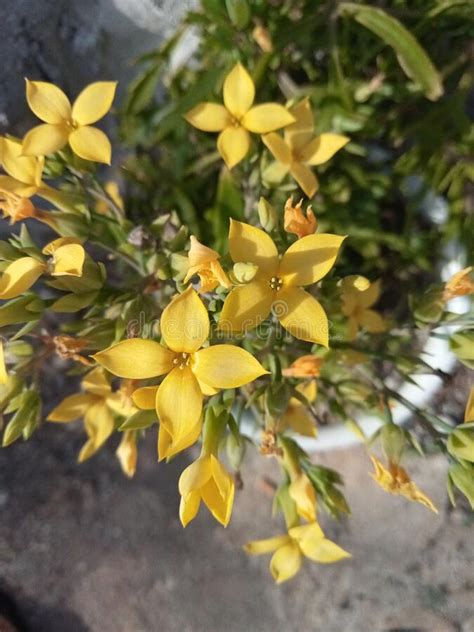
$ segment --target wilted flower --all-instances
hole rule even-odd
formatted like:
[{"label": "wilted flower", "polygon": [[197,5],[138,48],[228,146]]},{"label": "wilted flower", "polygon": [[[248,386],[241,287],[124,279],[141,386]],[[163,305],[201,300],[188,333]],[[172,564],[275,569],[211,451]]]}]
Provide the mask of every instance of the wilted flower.
[{"label": "wilted flower", "polygon": [[286,377],[300,378],[313,377],[318,377],[320,374],[320,370],[324,360],[314,355],[308,354],[309,355],[302,356],[297,359],[287,368],[283,369],[282,374]]},{"label": "wilted flower", "polygon": [[409,500],[417,502],[432,510],[433,512],[438,513],[436,508],[428,496],[426,496],[410,478],[406,471],[398,464],[390,462],[387,470],[380,461],[374,456],[370,455],[375,471],[371,475],[378,484],[386,491],[392,494],[403,496]]},{"label": "wilted flower", "polygon": [[303,198],[294,206],[292,197],[290,197],[285,204],[284,215],[284,227],[286,232],[295,234],[299,238],[316,233],[317,221],[311,206],[308,206],[306,210],[306,217],[302,210]]},{"label": "wilted flower", "polygon": [[220,285],[226,288],[230,288],[231,284],[227,276],[221,266],[218,260],[221,256],[216,251],[201,244],[195,236],[190,237],[191,246],[188,255],[188,262],[189,266],[184,281],[186,284],[196,273],[199,277],[200,281],[200,293],[210,292]]},{"label": "wilted flower", "polygon": [[443,300],[447,301],[453,298],[474,293],[474,282],[471,277],[471,273],[473,269],[472,265],[454,274],[445,285],[443,296]]}]

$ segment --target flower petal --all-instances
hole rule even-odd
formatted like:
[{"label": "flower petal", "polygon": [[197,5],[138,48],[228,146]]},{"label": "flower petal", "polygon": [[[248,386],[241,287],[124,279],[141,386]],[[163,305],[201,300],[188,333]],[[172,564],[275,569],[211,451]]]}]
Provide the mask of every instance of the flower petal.
[{"label": "flower petal", "polygon": [[306,537],[299,542],[301,550],[306,557],[318,563],[333,563],[352,556],[349,553],[327,538],[315,539],[308,537]]},{"label": "flower petal", "polygon": [[69,120],[71,113],[71,106],[69,100],[62,90],[50,82],[32,81],[26,80],[26,97],[29,106],[36,116],[47,123],[54,124],[58,124]]},{"label": "flower petal", "polygon": [[279,184],[288,173],[290,166],[285,164],[275,161],[265,168],[262,174],[264,180],[271,184]]},{"label": "flower petal", "polygon": [[175,296],[163,312],[160,321],[160,328],[162,336],[168,347],[176,352],[192,353],[198,350],[208,338],[210,329],[209,318],[206,308],[194,289],[190,286],[186,291]]},{"label": "flower petal", "polygon": [[370,284],[370,285],[367,289],[362,291],[354,292],[357,300],[357,304],[361,306],[366,308],[371,307],[379,300],[381,292],[381,286],[380,279]]},{"label": "flower petal", "polygon": [[235,486],[233,480],[230,481],[230,485],[225,495],[222,495],[214,479],[212,477],[201,489],[201,497],[205,504],[216,520],[226,527],[230,520],[232,512],[235,489]]},{"label": "flower petal", "polygon": [[311,522],[316,520],[316,497],[314,488],[309,479],[304,473],[300,473],[290,485],[288,490],[291,498],[295,502],[298,514],[308,521]]},{"label": "flower petal", "polygon": [[319,188],[318,181],[315,175],[309,167],[299,162],[293,162],[290,169],[290,172],[292,176],[296,181],[307,196],[308,198],[312,198]]},{"label": "flower petal", "polygon": [[296,119],[294,123],[286,127],[284,131],[285,140],[291,148],[298,150],[310,141],[314,133],[314,120],[309,99],[305,97],[305,99],[291,108],[290,112],[294,117]]},{"label": "flower petal", "polygon": [[45,270],[46,266],[42,263],[31,257],[23,257],[10,263],[4,271],[0,279],[0,299],[7,299],[14,298],[27,291],[32,286]]},{"label": "flower petal", "polygon": [[209,457],[200,457],[186,468],[182,473],[179,479],[178,488],[181,496],[186,496],[192,492],[198,490],[211,478],[212,472],[211,461]]},{"label": "flower petal", "polygon": [[282,535],[266,539],[251,541],[244,545],[244,550],[248,553],[252,555],[257,555],[266,554],[274,551],[291,541],[288,535]]},{"label": "flower petal", "polygon": [[361,312],[359,319],[359,324],[365,328],[369,333],[383,333],[387,328],[385,321],[381,315],[374,310],[370,309],[366,309]]},{"label": "flower petal", "polygon": [[110,82],[95,82],[85,87],[75,100],[72,107],[72,119],[82,126],[94,123],[104,117],[111,108],[115,94],[117,82],[114,81]]},{"label": "flower petal", "polygon": [[78,459],[79,462],[83,462],[95,454],[110,436],[114,429],[114,420],[112,414],[105,404],[106,403],[100,402],[89,408],[85,416],[84,423],[86,431],[90,438],[83,447],[80,452]]},{"label": "flower petal", "polygon": [[34,156],[23,156],[22,143],[4,137],[2,144],[2,154],[1,159],[2,165],[6,172],[13,178],[24,184],[29,184],[35,186],[39,186],[41,182],[41,174],[45,159]]},{"label": "flower petal", "polygon": [[173,368],[173,361],[175,354],[155,341],[133,338],[119,342],[92,356],[94,360],[113,374],[119,377],[134,379],[146,379],[158,376],[168,372]]},{"label": "flower petal", "polygon": [[121,441],[116,451],[116,455],[120,463],[123,472],[131,479],[134,475],[136,470],[137,460],[137,456],[136,433],[133,431],[124,431]]},{"label": "flower petal", "polygon": [[258,270],[256,274],[255,279],[263,277],[267,279],[276,274],[279,262],[277,249],[272,239],[266,232],[248,224],[231,219],[230,221],[229,240],[229,249],[232,260],[236,263],[243,262],[252,263],[258,266]]},{"label": "flower petal", "polygon": [[67,144],[69,135],[69,130],[65,125],[57,124],[41,124],[31,129],[24,137],[22,145],[22,151],[24,156],[45,156],[57,152]]},{"label": "flower petal", "polygon": [[179,513],[181,524],[185,527],[195,518],[198,513],[200,507],[201,501],[201,496],[199,492],[192,492],[186,496],[182,496],[180,502]]},{"label": "flower petal", "polygon": [[288,428],[297,433],[303,436],[313,437],[317,436],[317,428],[314,420],[304,406],[300,405],[291,405],[291,402],[289,407],[280,420],[279,425],[282,431]]},{"label": "flower petal", "polygon": [[270,570],[275,581],[278,584],[288,580],[298,573],[301,567],[302,561],[302,556],[299,548],[297,544],[293,542],[290,542],[277,549],[272,558],[270,564]]},{"label": "flower petal", "polygon": [[328,161],[332,156],[349,142],[349,138],[341,135],[330,133],[323,133],[312,140],[301,149],[300,156],[302,162],[313,166],[320,165]]},{"label": "flower petal", "polygon": [[194,107],[193,109],[186,113],[184,117],[186,121],[198,129],[209,132],[219,132],[223,130],[231,123],[231,118],[226,108],[220,104],[209,102],[203,102]]},{"label": "flower petal", "polygon": [[90,394],[82,393],[78,393],[67,397],[48,415],[47,420],[53,422],[70,422],[81,418],[92,405],[97,402],[97,398]]},{"label": "flower petal", "polygon": [[281,324],[286,329],[295,337],[299,339],[323,345],[324,347],[328,347],[328,322],[326,314],[319,302],[312,296],[300,288],[292,287],[279,293],[279,305],[281,302],[281,308],[277,314]]},{"label": "flower petal", "polygon": [[217,142],[217,147],[220,154],[229,169],[231,169],[241,161],[248,153],[250,146],[250,137],[247,131],[242,127],[232,127],[228,126],[219,135]]},{"label": "flower petal", "polygon": [[341,245],[346,237],[332,234],[316,234],[306,236],[298,240],[288,248],[282,259],[279,270],[279,275],[284,279],[284,284],[303,286],[309,285],[317,282],[325,276],[333,267]]},{"label": "flower petal", "polygon": [[143,410],[154,410],[156,407],[156,402],[157,392],[160,386],[156,385],[157,386],[148,386],[139,388],[133,391],[132,395],[132,399],[135,405],[139,408]]},{"label": "flower petal", "polygon": [[182,437],[178,438],[173,437],[171,433],[163,423],[160,424],[158,439],[158,455],[160,461],[166,458],[170,458],[180,452],[186,449],[194,444],[200,436],[202,428],[202,416],[197,421],[195,425],[191,427],[188,433]]},{"label": "flower petal", "polygon": [[276,160],[284,165],[290,165],[292,159],[291,154],[290,148],[284,140],[279,134],[275,133],[270,133],[262,136],[262,141],[270,151]]},{"label": "flower petal", "polygon": [[201,416],[203,396],[198,383],[190,368],[181,369],[176,367],[165,378],[158,389],[157,400],[157,413],[161,424],[165,426],[173,441],[177,441],[189,434],[195,427]]},{"label": "flower petal", "polygon": [[262,324],[265,319],[269,316],[274,297],[273,293],[270,289],[267,281],[252,281],[246,285],[239,286],[233,289],[226,298],[223,307],[218,325],[218,329],[228,335],[233,333],[246,332]]},{"label": "flower petal", "polygon": [[76,155],[86,160],[102,163],[110,165],[112,148],[109,140],[105,133],[96,127],[87,126],[83,126],[72,132],[69,136],[69,144]]},{"label": "flower petal", "polygon": [[53,256],[54,260],[53,276],[82,276],[82,272],[85,259],[85,250],[80,244],[66,244],[56,249]]},{"label": "flower petal", "polygon": [[111,394],[111,386],[109,378],[105,371],[100,367],[98,367],[88,372],[82,380],[82,388],[88,393],[100,396],[104,398]]},{"label": "flower petal", "polygon": [[286,126],[294,122],[294,118],[284,106],[274,103],[265,103],[253,107],[246,113],[241,122],[242,126],[251,132],[259,134],[266,134]]},{"label": "flower petal", "polygon": [[221,344],[199,350],[194,356],[192,370],[198,379],[215,388],[236,388],[253,381],[262,375],[268,373],[252,355],[243,349],[233,345]]},{"label": "flower petal", "polygon": [[253,103],[255,95],[255,89],[253,81],[246,69],[238,62],[226,77],[224,82],[223,91],[224,102],[227,109],[232,115],[239,119],[249,110]]}]

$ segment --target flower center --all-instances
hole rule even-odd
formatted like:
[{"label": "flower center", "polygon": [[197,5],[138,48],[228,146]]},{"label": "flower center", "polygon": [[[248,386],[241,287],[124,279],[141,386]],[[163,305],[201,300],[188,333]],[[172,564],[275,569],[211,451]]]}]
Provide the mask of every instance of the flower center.
[{"label": "flower center", "polygon": [[283,280],[281,278],[277,277],[272,277],[269,282],[269,285],[272,290],[277,291],[277,292],[281,290],[283,284]]},{"label": "flower center", "polygon": [[179,354],[173,359],[173,364],[177,366],[180,370],[184,370],[185,368],[190,366],[191,360],[190,354],[185,352],[183,352]]},{"label": "flower center", "polygon": [[231,117],[230,125],[237,128],[241,126],[240,120],[238,119],[234,116]]}]

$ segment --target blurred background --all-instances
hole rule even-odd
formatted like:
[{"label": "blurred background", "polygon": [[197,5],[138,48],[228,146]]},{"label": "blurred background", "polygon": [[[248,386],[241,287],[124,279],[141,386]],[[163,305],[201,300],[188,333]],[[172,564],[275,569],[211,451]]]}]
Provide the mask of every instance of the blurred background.
[{"label": "blurred background", "polygon": [[[272,461],[250,456],[230,526],[225,531],[204,511],[184,532],[178,520],[177,478],[193,454],[177,457],[170,466],[157,465],[155,439],[150,432],[141,447],[137,475],[131,482],[122,476],[111,444],[84,465],[76,465],[76,456],[83,439],[81,428],[71,425],[61,432],[46,425],[28,443],[19,443],[0,453],[0,587],[14,597],[29,629],[38,632],[256,631],[389,632],[474,632],[474,594],[472,520],[462,507],[450,509],[445,492],[445,461],[441,456],[405,463],[415,480],[441,510],[435,519],[424,507],[384,494],[369,477],[366,452],[360,447],[318,453],[318,462],[341,471],[352,510],[350,521],[324,524],[328,536],[353,553],[353,559],[332,567],[306,565],[295,581],[276,587],[268,573],[268,558],[250,558],[240,549],[247,540],[269,536],[280,527],[270,521],[271,488],[276,476]],[[77,86],[99,79],[118,79],[123,87],[135,74],[129,60],[155,47],[171,33],[192,2],[165,0],[41,0],[3,0],[0,4],[0,55],[3,63],[0,78],[0,125],[3,131],[22,134],[31,122],[25,101],[23,77],[51,81],[76,94]],[[463,370],[457,370],[437,397],[439,411],[461,419],[470,382]],[[60,401],[65,378],[59,377],[49,384],[51,406]]]}]

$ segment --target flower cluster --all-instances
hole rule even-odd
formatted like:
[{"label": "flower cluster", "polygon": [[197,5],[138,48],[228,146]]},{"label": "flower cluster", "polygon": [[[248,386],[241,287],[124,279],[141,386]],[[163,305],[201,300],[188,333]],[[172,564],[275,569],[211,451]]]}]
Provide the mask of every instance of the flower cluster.
[{"label": "flower cluster", "polygon": [[[111,109],[117,83],[98,82],[86,87],[72,103],[60,88],[45,82],[27,80],[25,98],[42,123],[29,131],[22,140],[8,136],[0,139],[0,209],[12,225],[34,219],[45,225],[48,237],[41,247],[44,231],[31,235],[26,224],[0,244],[0,325],[5,333],[0,350],[0,409],[10,417],[3,434],[3,446],[29,438],[44,420],[58,424],[82,420],[87,439],[77,458],[81,463],[95,454],[118,432],[121,437],[116,453],[125,476],[132,477],[137,467],[139,442],[151,427],[157,429],[158,461],[166,461],[199,444],[201,454],[184,469],[179,479],[180,519],[184,528],[196,518],[202,502],[219,524],[229,525],[246,447],[252,443],[278,463],[282,478],[275,492],[274,508],[282,513],[287,527],[284,535],[247,543],[245,550],[253,555],[273,552],[270,568],[276,583],[288,580],[298,572],[304,558],[326,565],[351,556],[326,536],[320,524],[321,509],[336,518],[349,513],[339,473],[315,463],[300,445],[300,438],[318,439],[318,421],[339,419],[352,427],[366,446],[375,469],[373,477],[382,488],[437,511],[432,501],[411,481],[400,460],[410,446],[418,447],[416,434],[394,423],[391,408],[397,393],[388,386],[380,359],[392,363],[402,376],[418,370],[424,362],[406,349],[406,338],[392,336],[390,349],[383,344],[392,322],[384,311],[382,280],[358,275],[345,251],[352,238],[319,217],[316,200],[306,209],[285,192],[298,186],[311,200],[320,186],[312,167],[323,165],[350,142],[345,135],[329,132],[316,134],[310,97],[255,105],[255,83],[243,64],[237,63],[223,79],[223,104],[210,101],[196,104],[183,117],[196,130],[219,133],[216,147],[222,159],[219,184],[226,202],[239,188],[231,173],[242,167],[246,179],[246,204],[218,217],[229,236],[218,247],[173,209],[139,224],[114,179],[103,184],[95,163],[111,164],[111,144],[104,132],[93,125]],[[451,496],[455,487],[473,502],[473,404],[471,396],[464,423],[454,429],[436,416],[424,418],[452,459],[449,474]],[[430,294],[430,301],[412,306],[415,319],[438,324],[446,317],[449,300],[474,292],[469,267]],[[40,385],[51,364],[68,367],[70,376],[81,376],[80,386],[44,415]],[[355,420],[357,410],[377,411],[381,428],[367,438]],[[253,34],[261,48],[272,50],[263,30]],[[258,187],[244,168],[258,163]],[[374,454],[373,442],[380,441],[388,465]],[[176,200],[187,200],[183,191],[176,187]]]}]

